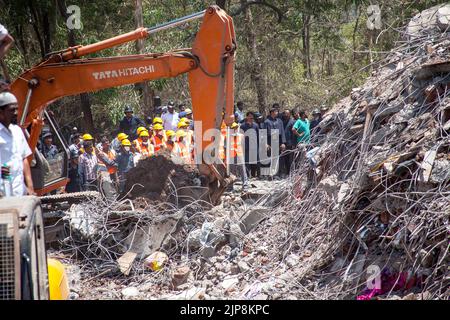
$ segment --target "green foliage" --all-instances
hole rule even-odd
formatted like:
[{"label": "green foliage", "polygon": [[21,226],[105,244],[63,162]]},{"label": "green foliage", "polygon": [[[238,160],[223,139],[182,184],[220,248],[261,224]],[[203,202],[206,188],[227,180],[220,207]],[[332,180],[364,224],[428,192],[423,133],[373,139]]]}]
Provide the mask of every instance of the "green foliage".
[{"label": "green foliage", "polygon": [[[262,66],[261,73],[266,91],[268,104],[278,101],[289,107],[298,105],[307,110],[318,104],[334,102],[349,93],[352,87],[360,85],[370,72],[370,68],[362,69],[370,62],[369,51],[376,60],[393,47],[399,35],[395,28],[401,27],[415,14],[424,9],[445,1],[410,0],[398,1],[377,0],[382,10],[383,32],[378,31],[374,36],[379,41],[370,43],[371,35],[366,26],[368,0],[267,0],[266,2],[284,14],[282,20],[278,22],[278,12],[269,6],[259,4],[248,6],[253,18],[253,31],[246,23],[245,10],[233,16],[238,42],[235,95],[236,99],[245,101],[249,109],[256,109],[257,97],[254,76],[255,58],[246,43],[251,30],[255,37],[255,45]],[[42,45],[38,40],[38,32],[42,39],[44,33],[43,16],[49,15],[50,48],[53,52],[68,47],[66,21],[62,18],[54,0],[0,0],[1,23],[6,25],[16,40],[16,45],[5,60],[14,79],[25,69],[39,62],[42,58]],[[106,3],[98,0],[66,0],[66,4],[78,5],[81,9],[82,30],[74,30],[76,42],[84,45],[94,43],[135,29],[134,14],[134,1],[110,0]],[[106,128],[116,126],[123,115],[122,111],[125,104],[139,105],[140,97],[134,85],[100,91],[90,95],[95,122]],[[143,18],[145,27],[151,27],[206,8],[214,0],[143,0]],[[152,35],[145,42],[145,52],[163,52],[190,47],[201,22],[200,21]],[[186,76],[170,79],[161,79],[151,82],[151,87],[164,103],[170,100],[189,103],[189,91]],[[75,97],[67,97],[53,107],[60,119],[75,119],[80,114],[79,99]],[[303,31],[305,27],[305,15],[309,15],[310,53],[312,79],[305,79],[305,53]],[[135,43],[130,43],[93,54],[89,57],[128,55],[136,53]],[[226,7],[230,14],[238,12],[245,0],[227,0]],[[82,128],[83,122],[79,119],[77,125]],[[33,16],[33,7],[38,17]]]}]

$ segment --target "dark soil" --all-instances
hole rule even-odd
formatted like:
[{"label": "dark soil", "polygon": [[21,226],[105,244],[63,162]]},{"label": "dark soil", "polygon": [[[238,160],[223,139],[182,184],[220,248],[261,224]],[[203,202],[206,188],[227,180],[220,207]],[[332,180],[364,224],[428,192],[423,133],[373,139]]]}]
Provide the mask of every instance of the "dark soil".
[{"label": "dark soil", "polygon": [[124,191],[122,195],[133,199],[137,197],[144,197],[150,200],[163,201],[168,201],[170,193],[180,189],[189,189],[194,186],[194,179],[199,177],[199,173],[197,167],[192,165],[181,165],[173,163],[169,152],[165,150],[161,150],[155,156],[139,161],[136,167],[130,170],[126,176],[126,183]]}]

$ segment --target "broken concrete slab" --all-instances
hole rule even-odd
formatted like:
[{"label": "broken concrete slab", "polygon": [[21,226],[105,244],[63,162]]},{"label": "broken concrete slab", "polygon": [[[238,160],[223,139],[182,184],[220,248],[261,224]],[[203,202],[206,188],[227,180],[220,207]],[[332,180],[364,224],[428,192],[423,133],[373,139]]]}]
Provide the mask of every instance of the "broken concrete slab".
[{"label": "broken concrete slab", "polygon": [[125,245],[128,247],[134,252],[138,253],[139,259],[147,256],[153,252],[162,248],[170,240],[170,236],[177,231],[178,224],[182,216],[180,213],[175,215],[170,215],[158,217],[148,225],[146,230],[142,228],[137,229],[135,234],[130,234],[125,241]]},{"label": "broken concrete slab", "polygon": [[186,283],[189,277],[191,271],[189,267],[187,266],[182,266],[184,267],[180,267],[175,270],[172,276],[172,285],[176,288]]},{"label": "broken concrete slab", "polygon": [[436,19],[437,26],[439,27],[442,32],[450,32],[450,6],[445,6],[440,8],[439,8],[437,12]]},{"label": "broken concrete slab", "polygon": [[247,234],[259,224],[270,216],[270,209],[265,207],[256,207],[248,210],[241,216],[240,221],[240,225],[241,229],[244,234]]},{"label": "broken concrete slab", "polygon": [[129,275],[133,263],[137,255],[137,253],[129,251],[126,252],[126,253],[122,255],[118,260],[117,258],[117,262],[119,266],[120,271],[125,275]]}]

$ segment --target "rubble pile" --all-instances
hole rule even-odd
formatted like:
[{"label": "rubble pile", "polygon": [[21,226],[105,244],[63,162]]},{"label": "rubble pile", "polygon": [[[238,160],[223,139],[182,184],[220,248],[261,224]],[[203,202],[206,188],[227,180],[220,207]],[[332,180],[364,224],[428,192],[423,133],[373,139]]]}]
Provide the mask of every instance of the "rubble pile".
[{"label": "rubble pile", "polygon": [[430,12],[434,12],[433,19],[440,19],[440,25],[427,25],[427,33],[411,34],[381,62],[379,67],[362,87],[353,89],[351,95],[337,103],[320,125],[326,135],[317,148],[299,153],[298,171],[292,177],[293,186],[290,199],[283,208],[286,213],[284,220],[289,229],[272,242],[278,249],[273,259],[285,260],[294,253],[296,257],[295,280],[286,292],[297,292],[298,296],[313,298],[347,298],[370,299],[424,294],[428,298],[448,298],[450,189],[450,23],[443,29],[440,13],[450,9],[450,4],[430,9],[413,19],[416,23],[424,15],[431,22]]},{"label": "rubble pile", "polygon": [[[386,58],[382,60],[368,81],[334,106],[320,124],[323,137],[316,146],[300,148],[296,155],[295,168],[288,179],[279,181],[250,181],[253,185],[248,192],[241,193],[239,188],[226,192],[220,205],[211,208],[202,199],[177,206],[177,189],[166,189],[167,183],[180,168],[153,169],[146,163],[133,174],[132,184],[146,186],[152,180],[159,184],[133,195],[133,199],[100,204],[96,202],[74,205],[69,212],[71,235],[63,242],[65,256],[73,255],[80,267],[74,281],[83,283],[77,293],[84,299],[359,299],[449,299],[449,295],[450,136],[450,22],[446,17],[450,4],[429,9],[416,16],[403,30],[405,36]],[[172,194],[170,201],[152,201],[151,192]]]}]

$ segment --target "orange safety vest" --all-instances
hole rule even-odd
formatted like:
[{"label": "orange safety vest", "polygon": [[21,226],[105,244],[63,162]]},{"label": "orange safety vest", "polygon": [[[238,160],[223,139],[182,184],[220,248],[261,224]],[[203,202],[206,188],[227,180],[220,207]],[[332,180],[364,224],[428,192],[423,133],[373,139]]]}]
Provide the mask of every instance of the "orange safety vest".
[{"label": "orange safety vest", "polygon": [[154,135],[151,140],[154,147],[154,152],[160,151],[161,147],[165,141],[164,135],[162,138],[161,138],[155,135]]},{"label": "orange safety vest", "polygon": [[[108,168],[105,163],[103,163],[102,159],[101,161],[101,157],[98,158],[99,162],[99,166],[100,165],[107,167],[107,172],[108,170],[109,174],[113,174],[117,172],[117,167],[110,167]],[[111,149],[110,149],[106,155],[107,156],[109,160],[115,160],[116,156],[115,151]],[[106,153],[101,150],[99,150],[100,153],[104,154]]]},{"label": "orange safety vest", "polygon": [[181,158],[186,164],[190,164],[191,162],[190,154],[187,145],[181,142],[175,142],[174,147],[172,151],[175,155]]},{"label": "orange safety vest", "polygon": [[219,156],[221,160],[225,160],[226,155],[225,152],[225,146],[226,132],[226,128],[222,128],[221,131],[220,141],[219,146]]},{"label": "orange safety vest", "polygon": [[239,133],[238,133],[234,135],[231,135],[232,143],[231,142],[230,156],[233,158],[237,156],[240,157],[243,155],[242,146],[242,135]]},{"label": "orange safety vest", "polygon": [[154,155],[154,146],[149,141],[147,145],[144,145],[142,140],[143,139],[139,138],[133,141],[133,142],[137,151],[143,156],[141,157],[150,157]]}]

